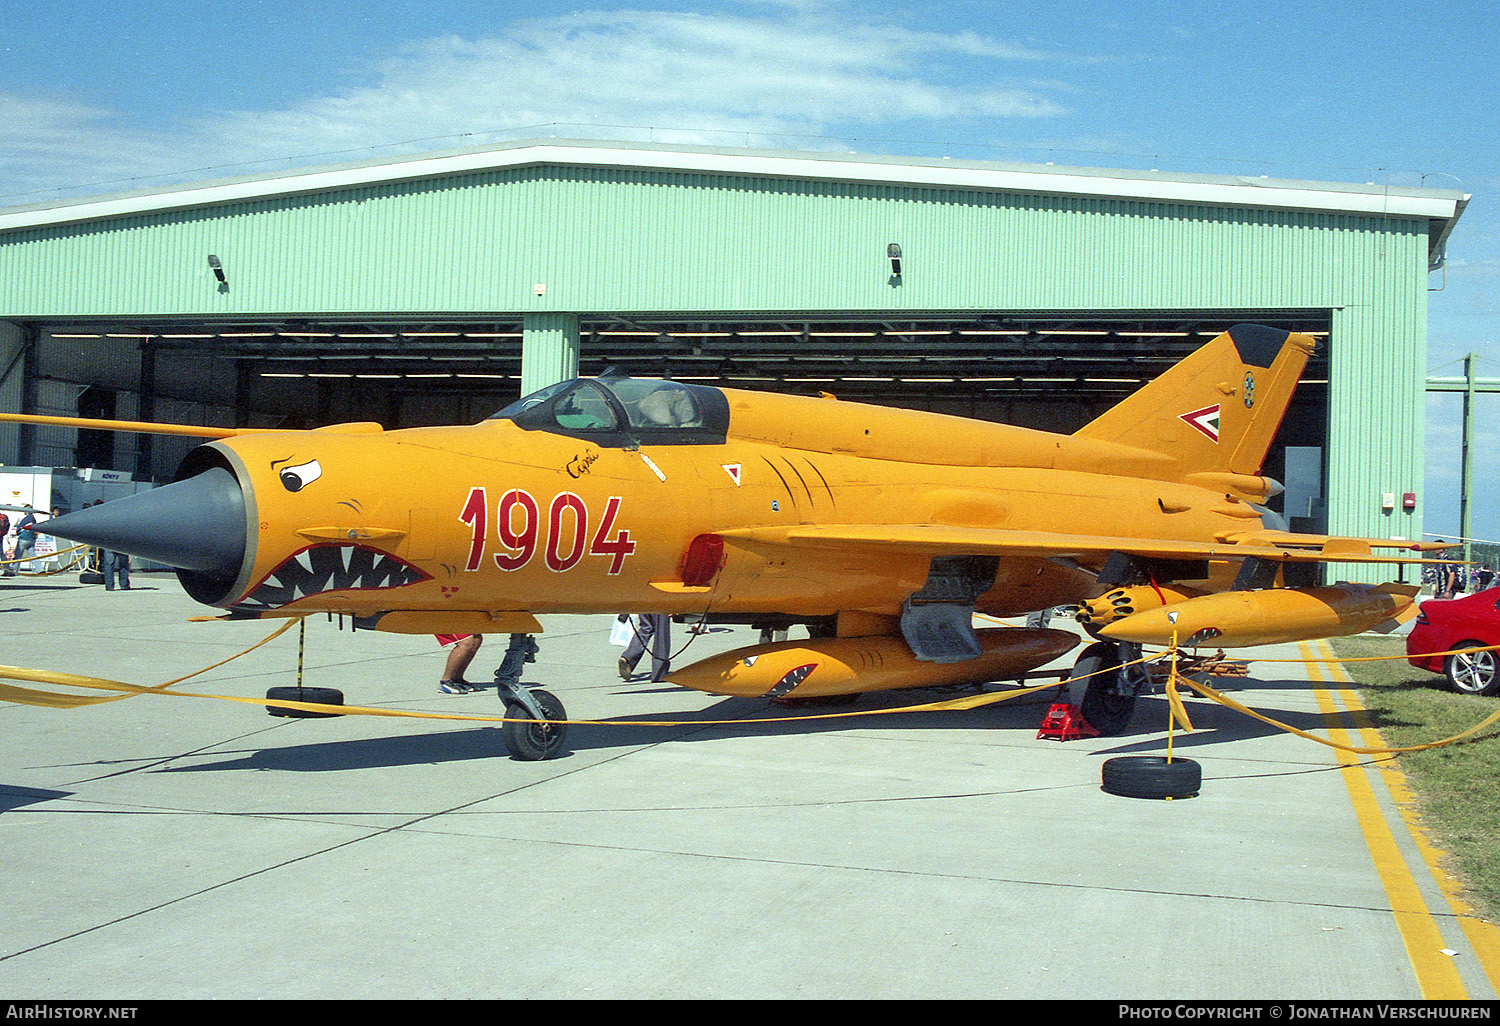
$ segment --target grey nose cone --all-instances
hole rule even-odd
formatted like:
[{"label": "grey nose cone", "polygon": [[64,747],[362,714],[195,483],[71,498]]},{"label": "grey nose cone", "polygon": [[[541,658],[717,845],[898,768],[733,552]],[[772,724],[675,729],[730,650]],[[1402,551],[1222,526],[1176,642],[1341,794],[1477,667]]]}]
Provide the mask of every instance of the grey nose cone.
[{"label": "grey nose cone", "polygon": [[232,580],[237,576],[245,553],[247,534],[244,494],[231,471],[215,467],[192,478],[99,505],[87,507],[38,525],[40,532],[184,569]]}]

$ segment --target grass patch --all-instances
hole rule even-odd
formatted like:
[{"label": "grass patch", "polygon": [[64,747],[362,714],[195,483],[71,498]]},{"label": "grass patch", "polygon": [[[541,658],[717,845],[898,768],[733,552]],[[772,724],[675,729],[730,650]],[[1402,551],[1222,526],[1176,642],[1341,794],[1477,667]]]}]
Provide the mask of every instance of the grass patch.
[{"label": "grass patch", "polygon": [[[1482,916],[1493,921],[1500,913],[1500,780],[1500,723],[1447,747],[1399,755],[1400,766],[1416,796],[1423,827],[1434,842],[1451,855],[1450,871],[1465,884],[1466,898]],[[1440,740],[1465,731],[1500,709],[1500,698],[1456,694],[1447,688],[1446,678],[1415,668],[1406,662],[1403,637],[1350,637],[1331,639],[1330,643],[1339,657],[1402,656],[1377,662],[1345,662],[1344,668],[1359,687],[1362,700],[1387,746],[1400,747]]]}]

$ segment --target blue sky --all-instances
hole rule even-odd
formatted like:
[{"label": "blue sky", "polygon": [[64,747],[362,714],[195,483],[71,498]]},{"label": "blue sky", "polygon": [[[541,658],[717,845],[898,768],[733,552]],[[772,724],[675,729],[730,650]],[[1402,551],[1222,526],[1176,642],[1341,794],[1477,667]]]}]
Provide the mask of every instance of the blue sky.
[{"label": "blue sky", "polygon": [[[553,2],[250,0],[124,2],[105,5],[6,5],[0,43],[0,207],[187,181],[548,135],[930,155],[1436,187],[1473,194],[1450,243],[1447,272],[1430,280],[1430,368],[1447,373],[1468,352],[1480,353],[1483,371],[1500,378],[1500,134],[1497,130],[1500,24],[1491,6],[1469,0],[1341,3],[955,2],[864,0]],[[1457,531],[1458,404],[1451,396],[1429,400],[1428,478],[1422,495],[1427,531]],[[1479,403],[1477,536],[1500,540],[1500,503],[1484,485],[1500,477],[1500,397]]]}]

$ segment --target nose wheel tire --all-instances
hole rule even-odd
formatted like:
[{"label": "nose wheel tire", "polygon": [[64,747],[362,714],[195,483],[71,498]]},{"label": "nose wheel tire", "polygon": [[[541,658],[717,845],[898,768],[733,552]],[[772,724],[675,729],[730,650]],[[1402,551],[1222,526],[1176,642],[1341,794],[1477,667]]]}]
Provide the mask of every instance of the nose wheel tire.
[{"label": "nose wheel tire", "polygon": [[506,702],[504,715],[509,722],[502,724],[502,735],[507,749],[514,758],[525,761],[536,761],[551,758],[560,752],[567,734],[566,712],[562,703],[552,694],[543,690],[530,689],[529,693],[542,711],[544,719],[539,721],[519,702]]},{"label": "nose wheel tire", "polygon": [[[1492,695],[1500,694],[1500,665],[1497,661],[1497,651],[1456,652],[1446,657],[1444,665],[1446,675],[1453,690],[1467,694]],[[1453,645],[1454,649],[1474,648],[1483,647],[1483,642],[1469,640]]]}]

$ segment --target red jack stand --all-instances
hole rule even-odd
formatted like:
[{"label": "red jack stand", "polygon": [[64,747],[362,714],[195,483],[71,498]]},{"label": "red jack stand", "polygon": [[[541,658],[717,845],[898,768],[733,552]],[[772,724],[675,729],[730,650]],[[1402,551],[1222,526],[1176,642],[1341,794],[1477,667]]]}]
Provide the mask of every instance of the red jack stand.
[{"label": "red jack stand", "polygon": [[1059,740],[1066,740],[1083,737],[1097,737],[1101,733],[1086,721],[1078,707],[1065,703],[1054,703],[1050,707],[1042,722],[1037,739],[1049,738]]}]

